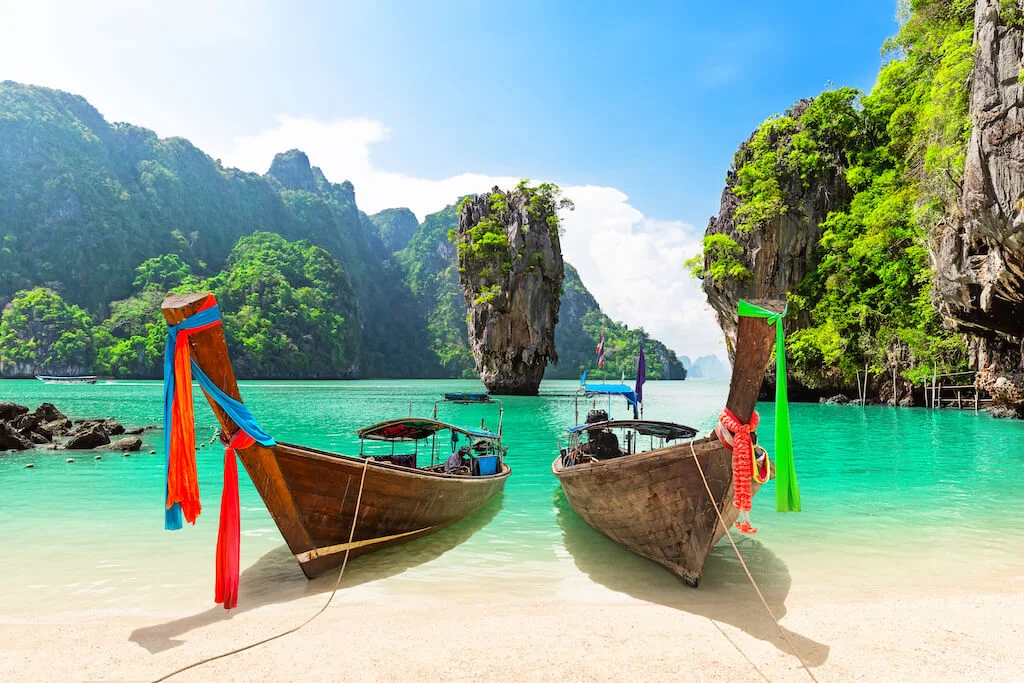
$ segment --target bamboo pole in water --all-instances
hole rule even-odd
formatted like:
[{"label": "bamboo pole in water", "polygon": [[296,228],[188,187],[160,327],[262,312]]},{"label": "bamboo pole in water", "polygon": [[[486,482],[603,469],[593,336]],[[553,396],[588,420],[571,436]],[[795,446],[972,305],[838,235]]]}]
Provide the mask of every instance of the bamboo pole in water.
[{"label": "bamboo pole in water", "polygon": [[866,405],[867,392],[868,388],[868,364],[866,361],[865,365],[864,378],[864,388],[862,401],[862,405]]}]

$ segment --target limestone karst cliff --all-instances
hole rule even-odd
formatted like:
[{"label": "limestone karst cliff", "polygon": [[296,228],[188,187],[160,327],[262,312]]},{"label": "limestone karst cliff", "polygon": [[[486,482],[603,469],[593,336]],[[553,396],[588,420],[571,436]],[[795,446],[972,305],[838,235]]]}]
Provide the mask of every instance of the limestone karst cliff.
[{"label": "limestone karst cliff", "polygon": [[941,224],[931,244],[936,273],[935,290],[943,317],[954,329],[968,335],[970,360],[977,372],[977,384],[990,392],[995,401],[1024,414],[1024,360],[1021,353],[1024,342],[1024,92],[1021,84],[1022,32],[1020,22],[1007,17],[1007,4],[994,0],[978,0],[975,9],[975,64],[970,100],[970,114],[973,127],[967,150],[959,212]]},{"label": "limestone karst cliff", "polygon": [[[1020,39],[1007,36],[1024,17],[1020,3],[1004,2],[986,14],[1002,25],[991,33],[1009,44],[1000,49],[986,46],[980,27],[976,45],[974,4],[924,0],[907,5],[898,34],[885,43],[886,59],[870,94],[850,88],[829,89],[783,115],[768,118],[739,149],[728,176],[719,216],[710,221],[701,254],[688,263],[702,282],[731,346],[737,299],[756,296],[787,297],[790,307],[786,322],[791,389],[807,398],[833,391],[856,395],[858,384],[867,375],[869,396],[886,402],[923,403],[923,383],[940,374],[959,372],[1004,348],[990,333],[984,345],[961,333],[995,328],[1006,334],[991,318],[1005,313],[1019,268],[1002,252],[982,263],[995,244],[1012,249],[1012,230],[977,227],[993,220],[971,216],[998,203],[1004,216],[994,223],[1012,226],[1012,206],[1020,195],[1020,173],[999,198],[970,199],[973,185],[998,183],[1011,166],[997,160],[994,168],[975,170],[986,146],[1012,144],[1014,124],[996,124],[995,135],[971,128],[980,121],[979,96],[971,87],[981,77],[1001,87],[1005,98],[1019,97]],[[981,308],[985,277],[992,280],[986,303],[1002,296],[1003,304]],[[998,235],[985,245],[977,234]]]},{"label": "limestone karst cliff", "polygon": [[460,206],[458,227],[453,237],[458,249],[458,270],[468,309],[468,336],[479,376],[490,393],[536,395],[549,359],[557,362],[554,334],[558,318],[564,269],[559,236],[558,207],[569,205],[558,199],[558,189],[550,184],[532,188],[521,182],[515,190],[506,192],[494,187],[491,192],[463,200]]},{"label": "limestone karst cliff", "polygon": [[[783,167],[767,181],[775,185],[767,194],[770,198],[763,210],[751,211],[750,207],[758,199],[736,189],[741,185],[740,174],[767,154],[780,155],[792,146],[794,136],[803,133],[801,119],[814,101],[806,99],[798,102],[782,117],[773,120],[785,124],[762,126],[739,147],[727,176],[718,216],[710,218],[706,231],[704,259],[698,270],[703,276],[703,288],[724,332],[729,356],[733,360],[738,320],[736,312],[738,300],[759,298],[782,299],[804,279],[822,234],[822,224],[830,211],[849,202],[851,195],[838,159],[830,158],[810,178],[798,168]],[[796,326],[795,318],[787,320],[787,330]]]}]

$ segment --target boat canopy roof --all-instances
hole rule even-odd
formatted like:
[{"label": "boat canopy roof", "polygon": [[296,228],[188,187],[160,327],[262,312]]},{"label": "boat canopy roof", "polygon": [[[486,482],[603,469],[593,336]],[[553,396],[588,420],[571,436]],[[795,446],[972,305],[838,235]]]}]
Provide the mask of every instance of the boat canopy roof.
[{"label": "boat canopy roof", "polygon": [[600,395],[621,396],[632,406],[637,406],[638,402],[634,389],[625,384],[581,384],[580,389],[589,397]]},{"label": "boat canopy roof", "polygon": [[448,430],[475,438],[480,438],[490,440],[498,440],[499,436],[485,429],[479,428],[463,427],[428,418],[398,418],[381,422],[356,430],[356,435],[363,439],[386,441],[415,441],[428,438],[440,431]]},{"label": "boat canopy roof", "polygon": [[668,422],[637,420],[610,420],[580,425],[570,428],[569,432],[573,434],[594,429],[631,429],[642,435],[658,437],[666,440],[689,439],[697,435],[697,430],[688,426]]},{"label": "boat canopy roof", "polygon": [[445,401],[463,404],[474,403],[490,403],[496,401],[486,393],[443,393]]}]

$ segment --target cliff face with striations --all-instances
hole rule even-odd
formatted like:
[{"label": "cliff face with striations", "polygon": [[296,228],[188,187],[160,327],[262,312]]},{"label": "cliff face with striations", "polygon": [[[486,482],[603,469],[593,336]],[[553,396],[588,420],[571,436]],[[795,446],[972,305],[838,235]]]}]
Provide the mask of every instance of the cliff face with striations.
[{"label": "cliff face with striations", "polygon": [[[798,133],[801,118],[813,102],[809,98],[795,104],[785,117],[796,122],[794,127],[763,127],[740,146],[735,156],[734,165],[728,173],[718,216],[710,218],[705,235],[723,235],[736,245],[731,254],[725,254],[726,249],[706,249],[701,270],[705,273],[702,286],[723,330],[730,359],[734,357],[738,317],[736,312],[738,301],[758,298],[783,299],[804,279],[822,234],[821,224],[832,209],[849,202],[852,193],[846,183],[845,176],[836,164],[823,166],[814,182],[808,183],[799,172],[785,170],[772,180],[778,183],[774,209],[752,216],[744,213],[741,207],[751,202],[738,196],[735,190],[740,183],[740,174],[760,150],[751,149],[758,144],[774,153],[791,145],[794,134]],[[713,276],[716,261],[721,263],[724,258],[730,260],[735,270],[720,277]],[[791,317],[786,320],[787,332],[800,324],[798,318]]]},{"label": "cliff face with striations", "polygon": [[458,228],[454,237],[457,244],[459,274],[469,312],[468,337],[480,378],[491,393],[536,395],[549,359],[557,362],[554,337],[559,311],[564,268],[559,239],[556,197],[521,184],[515,191],[504,192],[495,186],[490,193],[464,200],[460,207]]},{"label": "cliff face with striations", "polygon": [[[936,375],[965,371],[969,353],[963,335],[948,328],[933,303],[935,290],[948,289],[948,273],[937,273],[928,250],[942,226],[958,215],[962,186],[971,184],[965,162],[972,131],[970,94],[976,54],[980,74],[992,56],[975,47],[974,4],[925,1],[909,3],[900,30],[884,47],[889,55],[870,94],[843,87],[824,91],[785,114],[768,118],[739,149],[728,177],[719,217],[710,221],[701,254],[686,262],[702,282],[733,350],[737,299],[752,297],[787,298],[790,308],[786,320],[788,366],[796,396],[807,399],[833,392],[856,393],[868,376],[868,396],[885,402],[920,403],[923,383]],[[1001,56],[1000,72],[1020,72],[1019,52],[1011,59]],[[1002,1],[1001,10],[1012,4],[1012,23],[1021,23],[1024,17],[1018,4]]]},{"label": "cliff face with striations", "polygon": [[975,9],[975,64],[970,105],[973,127],[968,148],[960,202],[961,213],[947,221],[935,233],[931,248],[936,271],[935,292],[943,318],[956,330],[968,334],[970,359],[977,372],[977,384],[991,393],[995,402],[1012,408],[1024,416],[1024,363],[1021,358],[1024,341],[1024,108],[1024,95],[1021,84],[1022,34],[1019,21],[1006,21],[1006,8],[997,0],[978,0]]}]

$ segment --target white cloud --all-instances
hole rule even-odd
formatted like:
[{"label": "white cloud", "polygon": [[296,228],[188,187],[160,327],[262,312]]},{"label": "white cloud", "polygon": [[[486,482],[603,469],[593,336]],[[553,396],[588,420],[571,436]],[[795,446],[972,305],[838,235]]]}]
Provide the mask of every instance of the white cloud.
[{"label": "white cloud", "polygon": [[[697,356],[713,353],[725,358],[721,334],[697,282],[688,276],[682,262],[699,250],[701,231],[682,221],[650,219],[630,203],[627,195],[614,187],[562,185],[565,194],[575,202],[576,210],[563,214],[565,258],[577,268],[582,279],[608,315],[633,327],[642,327],[682,355]],[[485,191],[495,185],[509,187],[520,179],[469,173],[435,180],[415,177],[374,167],[371,146],[387,139],[390,132],[382,123],[367,119],[341,119],[327,122],[307,117],[278,116],[275,126],[252,136],[234,138],[232,147],[216,155],[227,165],[261,173],[266,172],[275,154],[295,147],[306,152],[313,164],[321,167],[328,178],[336,183],[346,179],[353,183],[360,208],[370,214],[389,207],[407,206],[420,218],[445,207],[461,195]]]}]

